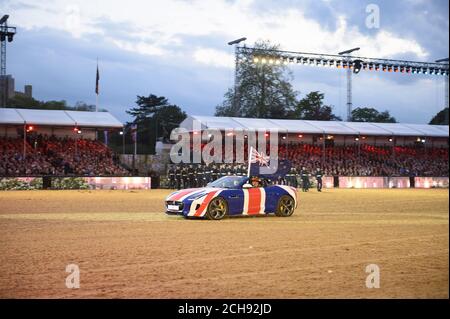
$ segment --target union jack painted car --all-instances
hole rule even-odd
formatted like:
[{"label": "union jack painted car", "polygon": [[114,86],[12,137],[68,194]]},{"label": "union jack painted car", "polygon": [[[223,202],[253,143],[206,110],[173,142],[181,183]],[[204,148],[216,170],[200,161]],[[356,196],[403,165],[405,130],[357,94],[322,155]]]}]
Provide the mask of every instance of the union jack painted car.
[{"label": "union jack painted car", "polygon": [[165,201],[167,214],[181,215],[185,217],[202,218],[206,218],[214,220],[220,220],[226,216],[241,215],[256,215],[273,214],[283,217],[287,217],[292,215],[298,203],[297,194],[297,190],[293,187],[281,185],[264,185],[261,187],[254,187],[250,184],[248,184],[249,178],[242,176],[225,176],[209,184],[204,188],[195,188],[176,191],[168,196]]}]

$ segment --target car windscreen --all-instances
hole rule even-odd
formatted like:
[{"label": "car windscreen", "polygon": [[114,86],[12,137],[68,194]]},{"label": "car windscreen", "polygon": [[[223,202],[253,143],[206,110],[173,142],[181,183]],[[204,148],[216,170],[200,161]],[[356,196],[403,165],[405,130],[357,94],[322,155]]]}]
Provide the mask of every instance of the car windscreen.
[{"label": "car windscreen", "polygon": [[242,176],[227,176],[220,178],[217,180],[212,182],[207,185],[208,187],[223,188],[236,188],[240,187],[247,178],[248,177]]}]

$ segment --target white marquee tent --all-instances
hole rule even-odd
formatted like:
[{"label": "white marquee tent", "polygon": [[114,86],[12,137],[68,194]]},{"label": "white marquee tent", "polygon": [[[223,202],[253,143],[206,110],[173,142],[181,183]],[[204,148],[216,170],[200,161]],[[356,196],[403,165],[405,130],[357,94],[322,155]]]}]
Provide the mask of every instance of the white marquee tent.
[{"label": "white marquee tent", "polygon": [[36,125],[62,127],[76,127],[103,128],[122,128],[123,124],[108,112],[97,112],[75,111],[53,110],[20,109],[8,108],[0,108],[0,125]]},{"label": "white marquee tent", "polygon": [[180,128],[183,128],[190,132],[199,129],[204,130],[208,129],[229,130],[255,130],[262,129],[267,130],[276,129],[281,133],[324,134],[347,135],[382,136],[403,136],[426,137],[434,137],[449,138],[449,126],[439,125],[415,124],[391,123],[382,123],[327,121],[294,120],[272,119],[259,119],[227,117],[199,116],[189,116],[180,124]]}]

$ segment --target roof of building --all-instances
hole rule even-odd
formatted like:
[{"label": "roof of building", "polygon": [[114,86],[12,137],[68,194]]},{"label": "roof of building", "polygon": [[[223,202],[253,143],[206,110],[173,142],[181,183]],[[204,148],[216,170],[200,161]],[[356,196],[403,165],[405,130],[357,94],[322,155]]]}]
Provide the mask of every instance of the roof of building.
[{"label": "roof of building", "polygon": [[109,112],[98,112],[76,111],[54,110],[22,109],[14,108],[0,108],[0,125],[23,125],[27,124],[51,126],[68,126],[114,128],[122,128],[123,124]]},{"label": "roof of building", "polygon": [[225,130],[275,130],[286,133],[321,134],[350,135],[394,136],[449,137],[449,125],[443,125],[412,124],[398,123],[380,123],[358,122],[330,121],[320,121],[281,119],[264,119],[208,116],[197,116],[193,115],[187,117],[179,126],[189,131],[210,129]]}]

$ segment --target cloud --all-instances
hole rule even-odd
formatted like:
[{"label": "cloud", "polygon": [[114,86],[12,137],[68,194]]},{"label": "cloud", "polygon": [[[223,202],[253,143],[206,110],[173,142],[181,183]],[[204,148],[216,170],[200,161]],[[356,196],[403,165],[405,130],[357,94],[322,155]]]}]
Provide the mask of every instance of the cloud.
[{"label": "cloud", "polygon": [[213,49],[203,48],[199,48],[194,51],[193,56],[194,60],[200,63],[217,67],[225,67],[229,68],[234,67],[234,56],[219,50]]},{"label": "cloud", "polygon": [[[15,22],[20,26],[27,29],[47,27],[63,30],[78,38],[90,34],[102,34],[121,49],[135,51],[142,54],[157,55],[176,53],[180,46],[185,50],[190,50],[189,43],[183,43],[183,36],[201,36],[214,35],[221,38],[233,39],[240,36],[246,36],[251,42],[260,39],[267,39],[280,44],[282,48],[290,50],[301,50],[328,53],[335,53],[345,46],[361,46],[368,55],[380,57],[388,57],[395,54],[412,53],[420,57],[426,57],[428,53],[416,40],[397,36],[394,32],[381,31],[373,35],[364,34],[358,27],[349,26],[346,16],[341,14],[334,17],[337,22],[335,30],[323,28],[320,19],[306,16],[301,6],[291,6],[281,9],[265,11],[254,11],[255,1],[236,1],[231,3],[223,0],[209,1],[187,1],[171,0],[154,2],[128,1],[125,15],[122,1],[101,0],[88,2],[79,0],[70,3],[48,0],[40,2],[40,7],[31,9],[26,6],[35,3],[31,0],[23,0],[24,7],[16,9],[14,16]],[[212,59],[203,59],[208,66]],[[115,24],[111,32],[112,20]],[[330,7],[330,2],[324,4]],[[45,8],[52,8],[51,12]]]},{"label": "cloud", "polygon": [[[215,105],[219,104],[227,88],[233,84],[234,64],[233,48],[227,45],[228,41],[244,36],[248,38],[247,45],[261,39],[279,43],[283,49],[295,51],[328,53],[332,54],[356,46],[362,47],[358,55],[370,57],[422,60],[430,60],[448,56],[448,16],[443,13],[448,6],[445,1],[397,1],[377,0],[381,10],[381,29],[370,30],[365,27],[365,6],[372,0],[322,1],[309,0],[251,1],[228,1],[224,0],[206,1],[191,0],[143,1],[130,0],[126,2],[106,0],[91,1],[73,0],[68,2],[57,0],[0,0],[2,10],[10,13],[10,24],[18,27],[18,33],[13,44],[8,46],[8,70],[13,73],[19,86],[25,81],[35,86],[35,94],[42,99],[66,99],[72,103],[80,99],[92,103],[92,78],[96,57],[100,58],[102,73],[102,91],[101,101],[123,120],[127,119],[124,110],[133,104],[136,96],[152,93],[167,96],[172,102],[181,105],[188,113],[213,114]],[[368,104],[381,110],[391,107],[398,120],[415,119],[424,123],[425,114],[437,113],[429,104],[438,104],[433,94],[436,85],[413,76],[400,78],[392,75],[374,73],[370,78],[360,74],[355,81],[355,103]],[[304,94],[312,90],[323,90],[328,103],[342,108],[345,115],[345,90],[339,92],[339,85],[345,88],[345,77],[339,80],[336,70],[319,71],[300,67],[295,73],[295,88]],[[411,98],[406,107],[398,104],[406,103],[404,92],[410,92]]]}]

